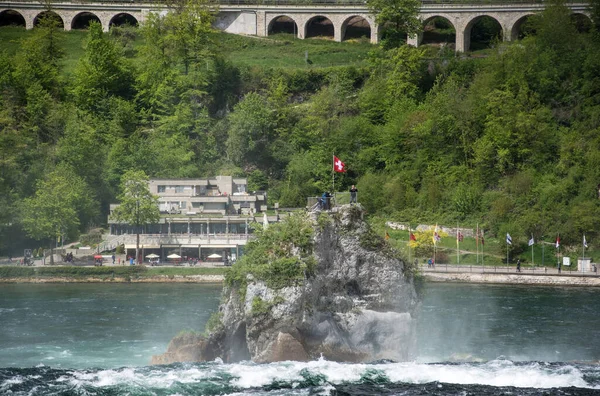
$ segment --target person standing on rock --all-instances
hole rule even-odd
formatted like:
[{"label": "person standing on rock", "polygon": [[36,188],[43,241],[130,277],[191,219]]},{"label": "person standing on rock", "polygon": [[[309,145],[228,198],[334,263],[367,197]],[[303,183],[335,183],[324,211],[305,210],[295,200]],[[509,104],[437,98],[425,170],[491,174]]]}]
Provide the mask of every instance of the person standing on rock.
[{"label": "person standing on rock", "polygon": [[517,262],[517,272],[521,272],[521,266],[520,259],[518,259]]},{"label": "person standing on rock", "polygon": [[358,191],[354,184],[352,185],[349,191],[350,191],[350,204],[354,203],[355,205],[357,202],[357,193]]}]

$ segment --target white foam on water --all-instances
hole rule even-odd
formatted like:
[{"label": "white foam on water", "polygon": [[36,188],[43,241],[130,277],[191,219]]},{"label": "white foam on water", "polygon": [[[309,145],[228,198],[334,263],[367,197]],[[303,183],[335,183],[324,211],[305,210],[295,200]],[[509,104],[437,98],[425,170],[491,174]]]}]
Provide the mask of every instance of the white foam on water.
[{"label": "white foam on water", "polygon": [[447,364],[443,363],[427,364],[414,362],[375,364],[355,364],[331,362],[323,359],[307,362],[284,362],[268,364],[256,364],[249,362],[234,364],[211,363],[203,365],[190,365],[168,368],[159,366],[140,369],[128,368],[90,372],[71,371],[69,378],[63,377],[59,380],[70,382],[73,386],[84,386],[103,387],[124,384],[143,387],[167,389],[177,383],[191,384],[206,381],[220,382],[225,381],[217,378],[227,374],[232,377],[230,384],[239,389],[260,388],[278,382],[283,382],[291,385],[294,392],[301,390],[295,389],[304,379],[301,371],[306,370],[312,375],[323,375],[327,383],[323,385],[324,392],[331,384],[352,383],[359,382],[361,378],[375,371],[379,371],[394,383],[398,382],[420,384],[435,382],[473,385],[506,386],[544,389],[559,387],[569,387],[592,388],[584,379],[584,375],[577,367],[570,365],[553,365],[535,362],[516,364],[508,360],[496,360],[480,364]]},{"label": "white foam on water", "polygon": [[428,365],[404,363],[393,364],[380,367],[392,382],[425,383],[436,381],[440,382],[460,384],[475,384],[495,386],[506,386],[540,388],[568,387],[572,386],[586,388],[591,387],[583,378],[583,374],[576,368],[571,366],[547,367],[536,362],[520,365],[516,365],[512,362],[504,360],[499,360],[477,365],[465,364],[456,365],[442,364],[432,364]]},{"label": "white foam on water", "polygon": [[62,381],[67,381],[76,386],[107,387],[121,384],[136,385],[142,387],[150,387],[166,389],[170,387],[176,382],[183,383],[196,383],[204,380],[215,373],[213,370],[202,369],[192,367],[188,368],[171,370],[159,370],[139,371],[135,368],[126,368],[115,370],[101,370],[94,372],[88,372],[72,371],[72,378],[61,377]]}]

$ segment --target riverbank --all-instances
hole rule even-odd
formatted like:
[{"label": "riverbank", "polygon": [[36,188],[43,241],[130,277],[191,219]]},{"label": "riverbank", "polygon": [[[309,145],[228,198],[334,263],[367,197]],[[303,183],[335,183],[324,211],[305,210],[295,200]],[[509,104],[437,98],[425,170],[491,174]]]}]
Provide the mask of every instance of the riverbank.
[{"label": "riverbank", "polygon": [[190,267],[157,267],[135,266],[113,266],[91,267],[69,266],[35,267],[4,266],[0,268],[0,283],[218,283],[223,282],[226,268]]},{"label": "riverbank", "polygon": [[136,278],[118,276],[112,277],[24,277],[0,278],[0,283],[36,283],[40,284],[51,283],[222,283],[224,280],[224,275],[159,275],[155,276],[140,277]]},{"label": "riverbank", "polygon": [[593,275],[587,275],[547,274],[506,273],[478,272],[480,273],[466,272],[446,272],[428,271],[422,273],[423,278],[429,282],[448,282],[463,283],[496,284],[528,285],[551,286],[585,286],[589,287],[600,286],[600,277]]},{"label": "riverbank", "polygon": [[[225,276],[226,268],[215,268],[163,267],[157,268],[135,267],[64,267],[53,267],[38,268],[26,267],[0,267],[0,283],[143,283],[223,283]],[[478,267],[439,266],[435,268],[420,267],[420,274],[427,282],[444,282],[490,284],[504,284],[554,286],[600,286],[600,277],[595,273],[562,272],[558,273],[556,269],[538,269],[534,272],[530,269],[523,269],[524,272],[518,273],[493,267],[482,269]]]}]

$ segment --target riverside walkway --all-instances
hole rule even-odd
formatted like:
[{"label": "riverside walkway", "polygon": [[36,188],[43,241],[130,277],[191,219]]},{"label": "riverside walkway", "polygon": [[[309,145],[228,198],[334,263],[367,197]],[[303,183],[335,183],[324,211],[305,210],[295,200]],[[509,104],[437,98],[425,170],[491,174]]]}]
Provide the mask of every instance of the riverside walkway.
[{"label": "riverside walkway", "polygon": [[516,265],[508,266],[466,265],[438,264],[434,267],[430,267],[420,264],[418,269],[423,273],[471,273],[508,274],[531,275],[550,275],[573,276],[592,276],[596,277],[600,275],[599,271],[587,271],[585,272],[577,271],[576,266],[566,267],[561,267],[560,273],[557,267],[538,267],[522,266],[520,272],[517,272]]},{"label": "riverside walkway", "polygon": [[435,282],[493,284],[503,284],[549,286],[577,286],[596,287],[600,286],[600,276],[595,271],[582,272],[563,267],[559,273],[558,268],[540,267],[522,267],[518,273],[515,266],[447,265],[440,264],[433,267],[423,265],[419,266],[420,273],[427,282]]}]

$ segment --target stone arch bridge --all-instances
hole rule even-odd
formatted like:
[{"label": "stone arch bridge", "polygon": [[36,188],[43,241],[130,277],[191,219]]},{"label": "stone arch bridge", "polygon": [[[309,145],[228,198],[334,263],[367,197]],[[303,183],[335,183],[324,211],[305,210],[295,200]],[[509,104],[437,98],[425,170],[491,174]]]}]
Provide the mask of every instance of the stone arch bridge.
[{"label": "stone arch bridge", "polygon": [[[292,0],[277,0],[278,4],[255,1],[260,4],[232,4],[232,0],[222,0],[215,26],[224,31],[237,34],[264,36],[281,31],[293,33],[300,39],[318,35],[330,36],[336,41],[342,41],[352,37],[368,37],[373,44],[380,41],[380,29],[364,3],[357,0],[344,0],[333,3],[324,3],[319,0],[307,4]],[[31,30],[45,13],[52,13],[66,30],[86,28],[92,20],[98,21],[106,32],[112,25],[135,24],[144,22],[150,12],[166,13],[168,8],[149,2],[135,2],[120,0],[100,2],[90,1],[56,1],[49,4],[50,12],[43,3],[25,0],[0,1],[0,25],[21,25]],[[483,17],[491,17],[501,27],[503,39],[507,41],[516,39],[521,25],[530,16],[544,9],[544,3],[532,1],[505,3],[495,2],[466,4],[447,1],[435,2],[425,0],[421,6],[420,17],[425,24],[435,18],[445,18],[455,29],[455,50],[461,52],[469,51],[471,30],[476,22]],[[589,15],[588,3],[568,3],[573,14]],[[421,43],[422,35],[408,37],[408,43],[417,46]]]}]

